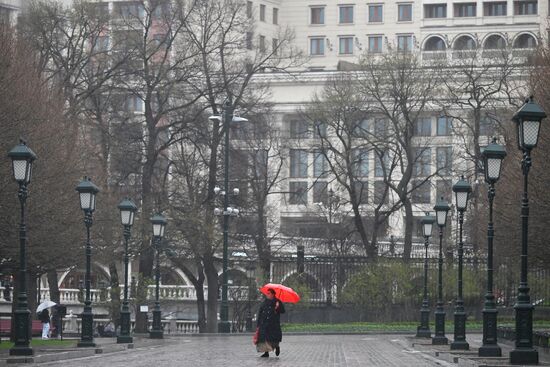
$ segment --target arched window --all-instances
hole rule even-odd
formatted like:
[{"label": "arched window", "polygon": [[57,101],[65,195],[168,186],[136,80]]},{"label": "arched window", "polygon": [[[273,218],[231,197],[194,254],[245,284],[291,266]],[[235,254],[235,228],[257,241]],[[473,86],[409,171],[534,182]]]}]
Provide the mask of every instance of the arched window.
[{"label": "arched window", "polygon": [[439,37],[435,36],[433,36],[426,40],[424,47],[424,51],[444,51],[446,50],[446,46],[444,40]]},{"label": "arched window", "polygon": [[514,48],[518,48],[522,49],[527,48],[535,48],[537,45],[536,38],[529,34],[523,34],[516,38],[516,39],[513,46]]},{"label": "arched window", "polygon": [[474,50],[476,47],[476,43],[474,39],[472,37],[468,36],[460,36],[454,43],[454,50],[459,51],[470,50]]},{"label": "arched window", "polygon": [[506,41],[502,36],[498,35],[490,35],[485,41],[484,45],[484,49],[502,49],[506,48]]}]

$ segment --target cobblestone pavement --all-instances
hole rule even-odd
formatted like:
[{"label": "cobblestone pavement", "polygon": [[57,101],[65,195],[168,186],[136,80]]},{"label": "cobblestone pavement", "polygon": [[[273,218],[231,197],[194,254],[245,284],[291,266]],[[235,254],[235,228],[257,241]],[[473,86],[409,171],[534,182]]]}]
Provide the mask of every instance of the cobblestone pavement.
[{"label": "cobblestone pavement", "polygon": [[186,337],[165,339],[163,345],[139,348],[122,352],[101,355],[73,360],[39,364],[41,366],[75,367],[92,366],[120,367],[124,366],[173,367],[210,367],[234,367],[268,366],[281,367],[319,367],[323,366],[338,367],[380,366],[384,367],[403,366],[450,366],[445,363],[409,347],[404,336],[392,335],[290,335],[284,337],[281,346],[281,356],[275,357],[273,353],[269,358],[260,358],[251,342],[251,336],[207,337]]}]

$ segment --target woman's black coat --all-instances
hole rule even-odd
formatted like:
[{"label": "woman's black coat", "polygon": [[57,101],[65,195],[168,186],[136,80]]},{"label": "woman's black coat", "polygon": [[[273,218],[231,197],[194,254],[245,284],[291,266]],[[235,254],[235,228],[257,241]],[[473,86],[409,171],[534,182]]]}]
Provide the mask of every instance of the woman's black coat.
[{"label": "woman's black coat", "polygon": [[[258,342],[265,342],[263,341],[278,343],[282,341],[282,333],[280,323],[280,314],[285,313],[284,303],[276,299],[271,300],[267,299],[262,304],[258,312],[257,323],[259,333]],[[276,307],[277,301],[278,303],[278,307]]]}]

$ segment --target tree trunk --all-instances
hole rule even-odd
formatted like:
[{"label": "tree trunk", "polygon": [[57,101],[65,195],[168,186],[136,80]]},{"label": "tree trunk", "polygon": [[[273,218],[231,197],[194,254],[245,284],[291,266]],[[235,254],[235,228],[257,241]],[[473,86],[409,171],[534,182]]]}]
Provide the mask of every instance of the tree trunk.
[{"label": "tree trunk", "polygon": [[411,257],[412,247],[412,240],[414,220],[413,215],[412,204],[408,197],[402,199],[405,212],[404,224],[405,224],[404,246],[403,257],[404,261],[408,261]]},{"label": "tree trunk", "polygon": [[49,287],[50,299],[50,300],[59,304],[61,303],[60,298],[60,293],[58,285],[58,275],[56,269],[52,269],[47,272],[47,278]]},{"label": "tree trunk", "polygon": [[111,262],[109,265],[110,279],[110,284],[111,288],[110,292],[111,300],[110,308],[111,318],[116,326],[120,326],[120,311],[121,301],[120,297],[121,295],[121,291],[118,274],[115,262]]},{"label": "tree trunk", "polygon": [[218,328],[218,321],[217,317],[218,313],[218,286],[219,288],[217,270],[214,264],[214,259],[212,255],[208,255],[203,258],[204,269],[206,277],[208,289],[207,310],[207,325],[206,329],[208,333],[216,333]]}]

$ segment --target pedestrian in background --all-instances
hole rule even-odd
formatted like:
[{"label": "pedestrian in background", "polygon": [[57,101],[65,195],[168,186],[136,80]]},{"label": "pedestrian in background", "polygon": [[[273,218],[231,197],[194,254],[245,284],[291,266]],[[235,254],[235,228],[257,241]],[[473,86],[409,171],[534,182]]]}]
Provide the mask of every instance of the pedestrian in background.
[{"label": "pedestrian in background", "polygon": [[279,344],[282,340],[282,332],[280,322],[280,314],[285,313],[284,305],[280,300],[275,297],[275,289],[269,289],[266,295],[266,298],[260,307],[257,319],[257,335],[258,335],[256,347],[258,352],[263,352],[262,357],[269,357],[269,352],[275,350],[275,353],[278,357],[280,353],[280,348]]},{"label": "pedestrian in background", "polygon": [[50,315],[48,309],[45,309],[40,312],[39,318],[42,323],[42,339],[49,339],[50,321]]}]

